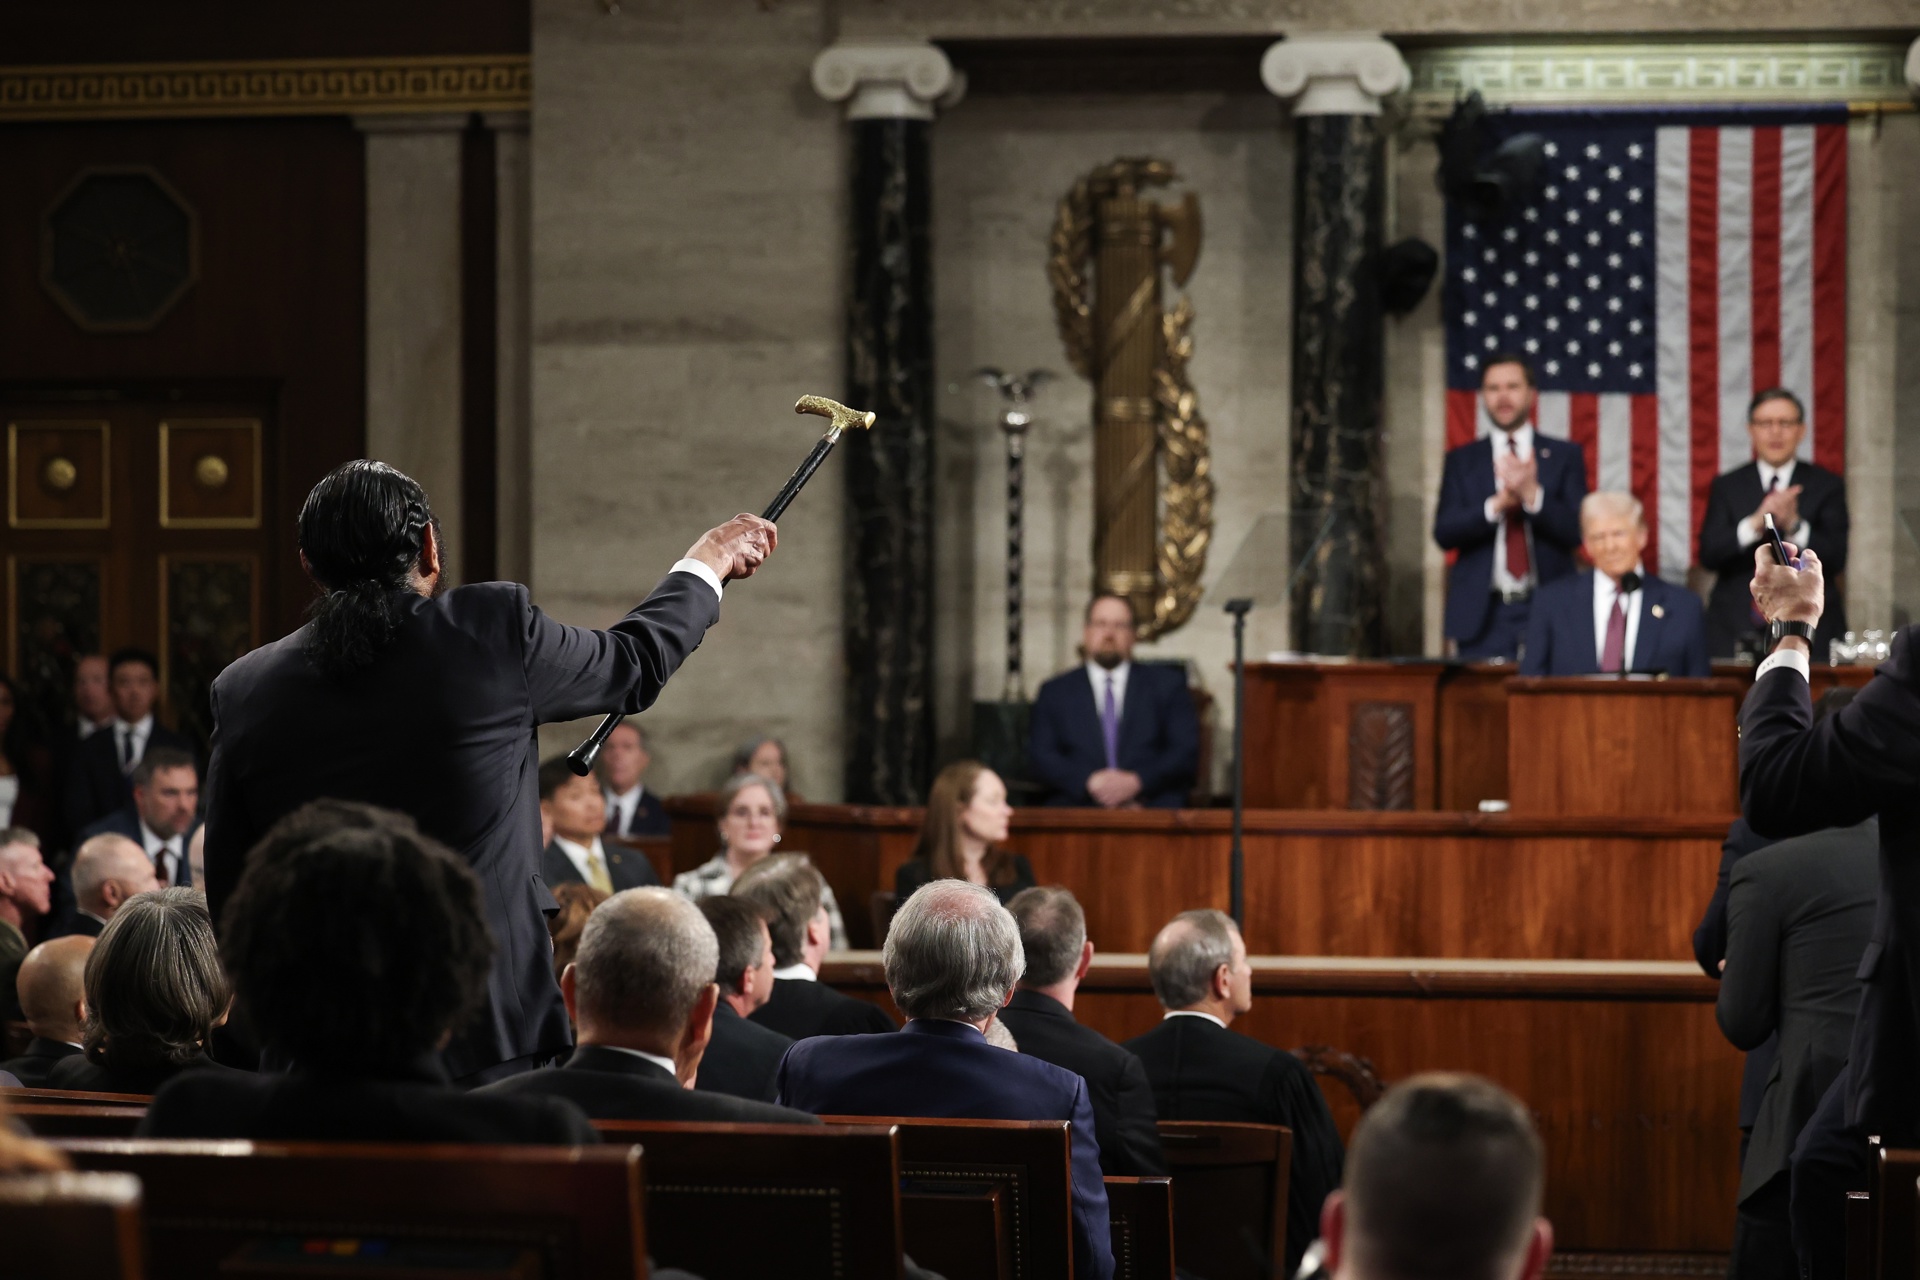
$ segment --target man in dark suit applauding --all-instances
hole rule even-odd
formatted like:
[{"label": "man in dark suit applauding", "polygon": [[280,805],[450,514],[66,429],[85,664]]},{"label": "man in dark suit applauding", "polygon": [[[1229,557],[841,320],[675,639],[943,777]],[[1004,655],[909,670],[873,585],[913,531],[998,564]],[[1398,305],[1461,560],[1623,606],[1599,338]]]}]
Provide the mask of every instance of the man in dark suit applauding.
[{"label": "man in dark suit applauding", "polygon": [[1445,457],[1441,489],[1435,514],[1434,539],[1443,550],[1456,554],[1448,579],[1444,632],[1463,660],[1515,659],[1526,636],[1533,592],[1574,571],[1573,549],[1580,541],[1578,507],[1588,488],[1582,451],[1569,442],[1537,435],[1531,424],[1537,393],[1531,366],[1516,354],[1491,355],[1482,371],[1481,401],[1494,430],[1486,437],[1450,450]]},{"label": "man in dark suit applauding", "polygon": [[129,648],[117,651],[108,659],[109,689],[115,716],[108,728],[88,735],[75,750],[65,781],[64,814],[68,831],[80,839],[91,825],[132,803],[132,773],[150,749],[166,747],[193,757],[192,743],[155,720],[155,707],[159,699],[158,660],[148,651]]},{"label": "man in dark suit applauding", "polygon": [[892,1018],[876,1005],[845,995],[817,981],[818,971],[831,943],[831,926],[825,906],[825,880],[803,853],[768,856],[750,867],[732,884],[731,895],[757,908],[767,921],[774,961],[772,993],[765,1003],[751,1013],[751,1021],[796,1040],[814,1036],[893,1032]]},{"label": "man in dark suit applauding", "polygon": [[983,1030],[1009,999],[1025,965],[1017,924],[989,888],[954,879],[929,883],[908,899],[893,919],[881,956],[890,992],[909,1022],[897,1035],[805,1039],[791,1048],[780,1070],[779,1102],[817,1114],[1071,1121],[1072,1232],[1076,1280],[1104,1280],[1114,1274],[1107,1201],[1087,1084],[1077,1075],[1037,1058],[989,1045]]},{"label": "man in dark suit applauding", "polygon": [[659,882],[648,857],[631,849],[605,847],[601,837],[608,818],[599,786],[593,778],[574,775],[564,758],[557,757],[540,765],[538,779],[541,813],[552,829],[555,837],[542,854],[541,875],[548,886],[571,882],[587,883],[611,895],[629,888],[656,886]]},{"label": "man in dark suit applauding", "polygon": [[778,1065],[793,1039],[750,1020],[750,1015],[770,1001],[774,985],[774,961],[770,932],[762,912],[746,901],[727,894],[700,899],[697,906],[715,933],[719,952],[716,979],[719,990],[711,1040],[702,1059],[695,1087],[701,1090],[766,1101],[774,1098]]},{"label": "man in dark suit applauding", "polygon": [[1288,1127],[1294,1133],[1288,1193],[1285,1275],[1293,1275],[1313,1238],[1324,1198],[1341,1183],[1342,1146],[1330,1113],[1311,1072],[1286,1052],[1229,1030],[1229,1022],[1252,1007],[1252,970],[1240,932],[1226,913],[1205,908],[1181,913],[1156,935],[1149,952],[1150,977],[1165,1014],[1159,1026],[1125,1044],[1143,1061],[1162,1119],[1253,1123]]},{"label": "man in dark suit applauding", "polygon": [[1641,502],[1628,494],[1602,491],[1587,495],[1580,505],[1583,544],[1596,569],[1569,575],[1539,590],[1534,599],[1521,666],[1521,674],[1561,676],[1637,672],[1701,678],[1710,674],[1701,605],[1694,593],[1643,573],[1642,557],[1648,538]]},{"label": "man in dark suit applauding", "polygon": [[1121,596],[1102,593],[1088,605],[1083,631],[1084,667],[1052,678],[1041,687],[1030,714],[1029,766],[1035,778],[1049,789],[1046,803],[1065,806],[1180,808],[1194,783],[1198,757],[1198,726],[1184,672],[1176,666],[1141,666],[1131,661],[1136,637],[1132,606]]},{"label": "man in dark suit applauding", "polygon": [[[1764,623],[1749,592],[1754,548],[1767,543],[1763,517],[1771,514],[1782,537],[1797,546],[1817,550],[1829,581],[1840,583],[1847,565],[1850,520],[1843,477],[1796,457],[1808,430],[1801,401],[1790,390],[1773,388],[1758,392],[1751,404],[1747,421],[1755,460],[1717,477],[1711,486],[1698,541],[1699,564],[1718,575],[1708,603],[1708,646],[1713,657],[1733,657],[1742,644],[1764,649]],[[1826,640],[1846,631],[1844,606],[1837,589],[1821,621],[1813,651],[1816,661],[1826,661]]]},{"label": "man in dark suit applauding", "polygon": [[1109,1176],[1156,1176],[1168,1173],[1158,1134],[1154,1096],[1139,1058],[1091,1028],[1079,1025],[1072,1015],[1076,991],[1092,962],[1095,947],[1087,936],[1084,911],[1068,889],[1052,886],[1026,889],[1007,905],[1019,927],[1027,968],[1010,1002],[998,1015],[1023,1052],[1073,1072],[1086,1080],[1093,1109],[1103,1172]]}]

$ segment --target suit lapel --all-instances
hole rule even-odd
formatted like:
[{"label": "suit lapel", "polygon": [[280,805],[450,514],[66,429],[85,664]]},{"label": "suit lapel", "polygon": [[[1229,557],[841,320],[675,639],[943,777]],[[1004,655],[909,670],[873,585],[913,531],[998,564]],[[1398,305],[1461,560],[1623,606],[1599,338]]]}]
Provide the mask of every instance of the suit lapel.
[{"label": "suit lapel", "polygon": [[1100,694],[1096,687],[1093,677],[1083,666],[1079,686],[1084,692],[1084,697],[1079,704],[1079,710],[1084,719],[1084,727],[1090,731],[1090,740],[1095,743],[1104,764],[1104,741],[1100,705]]},{"label": "suit lapel", "polygon": [[1594,593],[1594,571],[1589,570],[1577,576],[1584,589],[1583,601],[1584,607],[1574,611],[1572,615],[1582,620],[1578,635],[1573,642],[1575,653],[1583,656],[1585,661],[1580,670],[1600,672],[1600,655],[1596,648],[1596,627],[1600,620],[1593,615],[1596,605]]},{"label": "suit lapel", "polygon": [[[1639,619],[1631,670],[1644,672],[1655,670],[1660,652],[1660,641],[1664,633],[1665,598],[1658,579],[1649,577],[1644,580],[1638,611]],[[1662,612],[1656,616],[1653,610],[1658,607]]]},{"label": "suit lapel", "polygon": [[1475,442],[1476,452],[1472,459],[1475,472],[1476,490],[1489,497],[1495,493],[1497,486],[1494,465],[1494,448],[1492,436],[1486,436]]}]

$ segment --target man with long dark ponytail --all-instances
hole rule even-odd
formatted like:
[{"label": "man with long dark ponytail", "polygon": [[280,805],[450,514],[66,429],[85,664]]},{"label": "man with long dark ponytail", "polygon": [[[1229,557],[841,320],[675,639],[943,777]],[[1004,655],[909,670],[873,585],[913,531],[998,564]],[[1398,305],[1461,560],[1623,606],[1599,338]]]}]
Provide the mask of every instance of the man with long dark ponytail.
[{"label": "man with long dark ponytail", "polygon": [[369,803],[411,814],[424,832],[462,853],[482,880],[494,952],[484,1008],[442,1051],[451,1077],[474,1085],[538,1065],[570,1044],[568,1020],[551,968],[545,913],[556,905],[538,873],[542,847],[536,783],[539,724],[616,711],[644,711],[718,618],[723,582],[751,575],[776,545],[774,525],[745,513],[703,535],[643,602],[604,632],[561,625],[533,606],[524,585],[491,582],[444,590],[442,540],[423,489],[403,472],[363,459],[338,467],[311,491],[299,516],[301,564],[321,592],[307,625],[229,665],[213,685],[215,723],[207,784],[206,887],[216,924],[250,849],[280,817],[321,796]]}]

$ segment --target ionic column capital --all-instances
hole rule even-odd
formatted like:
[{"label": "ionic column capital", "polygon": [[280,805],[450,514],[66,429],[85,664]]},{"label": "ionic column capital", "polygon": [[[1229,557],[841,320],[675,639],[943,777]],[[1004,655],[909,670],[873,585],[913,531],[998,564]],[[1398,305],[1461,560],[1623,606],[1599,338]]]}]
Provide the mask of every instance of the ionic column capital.
[{"label": "ionic column capital", "polygon": [[846,101],[847,119],[933,119],[935,105],[953,106],[964,91],[964,76],[955,70],[943,51],[927,42],[875,42],[843,41],[823,50],[813,62],[811,80],[816,91],[829,101]]},{"label": "ionic column capital", "polygon": [[1262,82],[1276,96],[1293,99],[1294,115],[1380,115],[1382,98],[1410,86],[1410,70],[1396,47],[1386,40],[1370,33],[1295,34],[1269,47],[1261,61]]}]

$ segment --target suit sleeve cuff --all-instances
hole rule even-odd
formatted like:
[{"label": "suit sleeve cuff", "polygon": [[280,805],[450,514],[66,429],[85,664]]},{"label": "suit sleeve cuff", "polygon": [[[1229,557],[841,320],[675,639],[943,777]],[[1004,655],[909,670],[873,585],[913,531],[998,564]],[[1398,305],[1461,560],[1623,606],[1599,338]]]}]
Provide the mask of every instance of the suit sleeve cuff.
[{"label": "suit sleeve cuff", "polygon": [[1536,515],[1543,509],[1545,497],[1544,488],[1536,486],[1533,499],[1523,504],[1523,508],[1528,515]]},{"label": "suit sleeve cuff", "polygon": [[1789,668],[1799,673],[1803,679],[1810,683],[1810,659],[1808,655],[1797,650],[1783,649],[1776,652],[1764,660],[1757,669],[1755,678],[1756,682],[1773,670],[1782,667]]},{"label": "suit sleeve cuff", "polygon": [[1503,516],[1495,510],[1495,498],[1489,497],[1483,505],[1483,513],[1487,522],[1491,524],[1500,524]]},{"label": "suit sleeve cuff", "polygon": [[1787,540],[1792,542],[1795,546],[1804,551],[1810,544],[1811,533],[1810,524],[1803,518],[1787,535]]},{"label": "suit sleeve cuff", "polygon": [[1752,516],[1739,521],[1737,525],[1737,537],[1739,545],[1742,549],[1749,549],[1758,544],[1763,534],[1755,529]]},{"label": "suit sleeve cuff", "polygon": [[723,586],[716,573],[705,562],[692,558],[684,558],[671,565],[670,573],[681,572],[688,573],[699,578],[710,586],[717,598],[723,598]]}]

